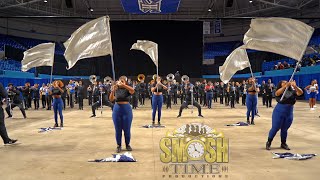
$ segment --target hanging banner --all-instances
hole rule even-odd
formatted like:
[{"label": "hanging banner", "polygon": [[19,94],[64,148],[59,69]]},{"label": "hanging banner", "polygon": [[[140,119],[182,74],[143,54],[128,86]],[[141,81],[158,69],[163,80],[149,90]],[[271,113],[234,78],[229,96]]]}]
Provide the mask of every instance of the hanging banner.
[{"label": "hanging banner", "polygon": [[214,23],[214,28],[213,26],[214,30],[214,34],[221,34],[222,32],[222,28],[221,19],[215,19],[213,25]]},{"label": "hanging banner", "polygon": [[121,0],[122,5],[125,12],[135,14],[141,14],[160,13],[164,13],[162,14],[169,13],[173,13],[178,11],[180,0]]},{"label": "hanging banner", "polygon": [[205,35],[206,34],[210,34],[210,22],[203,22],[203,34]]}]

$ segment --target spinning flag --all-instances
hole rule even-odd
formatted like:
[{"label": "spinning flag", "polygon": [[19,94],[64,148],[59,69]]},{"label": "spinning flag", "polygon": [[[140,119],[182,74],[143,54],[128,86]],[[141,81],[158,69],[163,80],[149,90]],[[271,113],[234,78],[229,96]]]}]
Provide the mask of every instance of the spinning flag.
[{"label": "spinning flag", "polygon": [[228,83],[231,78],[237,71],[245,69],[245,68],[250,66],[250,64],[248,56],[246,50],[244,46],[240,46],[231,53],[227,58],[223,65],[219,67],[219,71],[221,82],[222,80],[225,84]]},{"label": "spinning flag", "polygon": [[131,49],[140,50],[144,52],[148,55],[149,55],[152,60],[156,66],[157,68],[158,66],[158,44],[154,42],[146,40],[137,40],[137,43],[134,43],[131,48]]},{"label": "spinning flag", "polygon": [[95,57],[108,55],[112,55],[112,45],[110,29],[109,21],[109,17],[104,16],[97,19],[91,21],[83,25],[74,32],[71,36],[64,44],[66,49],[64,55],[68,63],[68,69],[70,69],[76,64],[78,60]]},{"label": "spinning flag", "polygon": [[244,36],[243,41],[245,45],[245,48],[263,51],[271,52],[283,55],[294,59],[300,61],[305,52],[309,41],[313,33],[314,29],[310,26],[300,21],[292,19],[284,18],[258,18],[256,19],[252,19],[250,26],[250,28]]},{"label": "spinning flag", "polygon": [[45,66],[53,66],[54,61],[55,45],[54,43],[43,43],[25,51],[23,60],[21,62],[22,66],[21,67],[21,71],[27,71],[32,68],[34,67]]}]

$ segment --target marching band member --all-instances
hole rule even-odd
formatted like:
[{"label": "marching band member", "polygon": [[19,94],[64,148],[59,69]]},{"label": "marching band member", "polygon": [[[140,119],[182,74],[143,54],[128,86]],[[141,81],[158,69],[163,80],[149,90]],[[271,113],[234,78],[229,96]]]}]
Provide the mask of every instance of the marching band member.
[{"label": "marching band member", "polygon": [[266,92],[266,104],[267,108],[270,107],[272,107],[272,101],[273,93],[274,85],[271,81],[271,79],[269,79],[267,84],[265,84],[265,88],[264,88]]},{"label": "marching band member", "polygon": [[240,94],[240,89],[241,87],[239,82],[237,82],[236,81],[235,86],[236,84],[235,89],[236,87],[235,91],[236,103],[239,104]]},{"label": "marching band member", "polygon": [[40,89],[40,98],[42,103],[42,107],[43,109],[46,108],[46,96],[45,91],[46,87],[45,83],[43,83],[41,88]]},{"label": "marching band member", "polygon": [[206,101],[209,109],[213,108],[212,107],[212,103],[213,93],[214,87],[211,81],[209,81],[207,85],[205,87]]},{"label": "marching band member", "polygon": [[201,85],[199,81],[196,81],[196,84],[194,90],[195,88],[194,96],[196,101],[199,101],[200,91],[200,85]]},{"label": "marching band member", "polygon": [[138,86],[137,81],[133,81],[133,85],[132,87],[134,90],[134,94],[132,94],[132,109],[137,109],[138,105],[139,93],[140,89],[139,91],[139,84]]},{"label": "marching band member", "polygon": [[63,104],[63,110],[67,109],[66,108],[66,99],[68,99],[68,92],[66,86],[64,86],[61,88],[63,91],[63,92],[61,96]]},{"label": "marching band member", "polygon": [[203,80],[203,81],[200,87],[201,89],[201,94],[202,92],[201,97],[203,98],[200,98],[200,104],[201,104],[205,107],[207,104],[206,96],[205,87],[207,84],[206,80]]},{"label": "marching band member", "polygon": [[162,106],[163,102],[163,97],[162,92],[163,90],[167,90],[167,87],[161,83],[161,78],[159,75],[156,80],[157,80],[152,86],[151,91],[153,92],[152,101],[152,124],[155,124],[155,121],[156,111],[158,111],[158,125],[160,125],[161,115]]},{"label": "marching band member", "polygon": [[107,88],[109,87],[101,86],[100,86],[98,90],[98,93],[101,94],[98,98],[99,98],[98,101],[95,102],[92,106],[92,116],[90,118],[96,117],[96,114],[95,112],[100,106],[102,109],[101,105],[105,105],[111,107],[112,110],[114,105],[109,101],[109,95],[108,90]]},{"label": "marching band member", "polygon": [[34,102],[35,110],[38,110],[39,108],[39,101],[40,97],[39,84],[34,84],[34,85],[31,89]]},{"label": "marching band member", "polygon": [[77,91],[77,97],[79,105],[79,110],[83,110],[83,97],[84,99],[83,94],[84,88],[82,84],[82,80],[81,82],[80,80],[75,88],[76,93]]},{"label": "marching band member", "polygon": [[193,103],[193,105],[197,107],[198,111],[198,117],[203,117],[201,113],[201,106],[196,100],[195,102],[194,97],[192,101],[192,95],[194,86],[188,81],[190,80],[187,80],[184,82],[185,84],[184,88],[186,92],[186,97],[185,101],[181,104],[179,112],[179,116],[178,114],[177,118],[180,118],[182,113],[183,109],[187,107]]},{"label": "marching band member", "polygon": [[60,120],[60,127],[63,127],[63,123],[64,121],[62,112],[63,106],[63,102],[61,96],[63,92],[64,92],[62,88],[64,85],[62,81],[58,80],[53,82],[53,87],[50,89],[49,94],[52,95],[53,99],[53,103],[54,117],[55,123],[54,127],[59,127],[58,122],[58,114],[59,112]]},{"label": "marching band member", "polygon": [[173,101],[173,105],[177,105],[178,93],[178,86],[176,80],[173,80],[173,83],[171,87],[172,89]]},{"label": "marching band member", "polygon": [[93,99],[92,92],[92,87],[90,84],[87,89],[87,95],[89,106],[93,105],[92,104],[92,97]]},{"label": "marching band member", "polygon": [[147,91],[146,88],[147,88],[146,83],[143,82],[145,81],[141,81],[139,84],[139,96],[140,106],[144,106],[145,104],[145,100],[147,92],[145,91]]},{"label": "marching band member", "polygon": [[184,81],[183,83],[182,81],[179,87],[179,92],[181,104],[183,104],[183,102],[185,99],[185,93],[183,89],[184,85]]},{"label": "marching band member", "polygon": [[[288,82],[283,80],[279,82],[275,93],[276,99],[278,103],[275,108],[272,114],[272,127],[269,133],[268,140],[266,144],[266,149],[270,151],[271,144],[273,140],[273,139],[279,130],[281,129],[281,148],[288,150],[290,150],[290,149],[286,142],[287,138],[287,132],[291,125],[293,121],[293,111],[294,105],[296,102],[296,97],[302,95],[303,91],[297,86],[295,81]],[[288,89],[282,101],[280,101],[283,93],[287,87]]]},{"label": "marching band member", "polygon": [[249,78],[248,82],[247,93],[246,99],[247,113],[247,123],[250,124],[249,118],[251,112],[251,124],[254,125],[254,118],[256,114],[257,102],[257,97],[256,95],[259,91],[259,89],[256,84],[254,78]]},{"label": "marching band member", "polygon": [[21,90],[23,97],[23,101],[25,108],[25,110],[28,110],[28,108],[31,108],[31,104],[29,104],[30,90],[30,83],[26,82],[28,83],[25,83],[25,86],[21,88]]},{"label": "marching band member", "polygon": [[74,108],[75,91],[75,83],[71,80],[70,80],[68,85],[67,87],[70,91],[69,90],[70,94],[69,98],[70,108]]},{"label": "marching band member", "polygon": [[[26,117],[27,119],[25,111],[23,107],[22,101],[23,101],[20,97],[20,91],[16,90],[16,89],[11,82],[10,84],[9,82],[8,87],[8,95],[12,97],[12,102],[9,107],[8,105],[6,108],[6,111],[8,115],[8,118],[11,118],[12,116],[11,111],[15,106],[19,107],[20,110],[23,115],[23,116],[26,120]],[[10,109],[11,107],[11,110]]]},{"label": "marching band member", "polygon": [[219,83],[217,82],[214,83],[213,96],[213,102],[218,102],[218,87]]},{"label": "marching band member", "polygon": [[121,152],[122,138],[122,131],[124,131],[125,140],[126,146],[126,150],[128,151],[132,151],[132,149],[130,145],[131,135],[131,127],[133,116],[131,107],[129,103],[129,97],[135,92],[134,89],[127,84],[127,77],[125,76],[121,76],[114,86],[112,88],[109,99],[116,102],[113,110],[112,117],[114,124],[116,135],[117,148],[116,152],[119,153]]},{"label": "marching band member", "polygon": [[172,87],[171,82],[168,82],[167,85],[167,91],[166,95],[167,95],[166,102],[166,106],[167,110],[169,107],[171,110],[171,103],[172,97],[171,99],[173,92],[172,91]]},{"label": "marching band member", "polygon": [[100,94],[99,93],[99,88],[97,84],[97,82],[96,80],[93,84],[93,91],[92,89],[93,93],[92,91],[93,97],[93,103],[97,102],[99,99]]},{"label": "marching band member", "polygon": [[224,90],[224,83],[222,82],[220,82],[220,84],[218,88],[219,96],[220,100],[220,104],[223,104]]},{"label": "marching band member", "polygon": [[241,88],[240,92],[241,90],[242,102],[242,106],[245,106],[246,104],[247,89],[247,84],[245,80],[244,79],[241,85],[241,86],[240,90]]},{"label": "marching band member", "polygon": [[230,99],[229,98],[230,84],[230,82],[228,82],[228,83],[224,85],[224,90],[225,102],[225,106],[229,106]]},{"label": "marching band member", "polygon": [[260,91],[262,96],[263,106],[266,105],[266,89],[267,87],[265,81],[262,81],[262,83]]},{"label": "marching band member", "polygon": [[47,110],[51,110],[51,105],[52,107],[51,101],[52,103],[52,96],[48,93],[50,92],[52,88],[51,84],[48,83],[47,86],[46,90],[45,88],[46,100],[47,106]]},{"label": "marching band member", "polygon": [[236,91],[235,82],[232,82],[230,86],[229,87],[229,92],[230,106],[231,108],[235,108],[235,100],[236,96],[235,98],[236,94]]},{"label": "marching band member", "polygon": [[305,89],[309,95],[309,102],[310,110],[314,110],[314,108],[316,101],[316,95],[318,91],[318,87],[316,79],[315,81],[314,79],[311,83],[311,85],[308,85]]},{"label": "marching band member", "polygon": [[[167,90],[162,90],[163,96],[163,104],[166,104],[167,100],[167,96],[168,92]],[[167,86],[167,81],[165,80],[163,80],[163,84],[166,88]]]},{"label": "marching band member", "polygon": [[17,142],[18,141],[14,139],[10,139],[7,132],[4,119],[4,111],[2,107],[2,106],[6,100],[7,101],[8,96],[6,91],[1,82],[0,85],[0,135],[3,140],[3,141],[5,145],[9,144],[13,144]]}]

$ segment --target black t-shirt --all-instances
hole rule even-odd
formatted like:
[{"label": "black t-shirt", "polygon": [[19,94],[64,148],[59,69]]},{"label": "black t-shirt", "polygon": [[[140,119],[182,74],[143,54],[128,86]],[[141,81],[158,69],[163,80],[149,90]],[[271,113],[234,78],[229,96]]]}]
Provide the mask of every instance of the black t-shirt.
[{"label": "black t-shirt", "polygon": [[123,102],[121,101],[129,102],[130,96],[131,95],[127,89],[123,88],[118,88],[115,92],[115,96],[116,102]]},{"label": "black t-shirt", "polygon": [[[295,90],[291,87],[289,87],[282,101],[280,103],[280,100],[282,96],[282,94],[279,96],[277,96],[275,97],[277,102],[281,104],[289,104],[294,105],[296,102],[296,96],[297,98],[296,90]],[[279,89],[281,88],[277,88],[277,90]]]},{"label": "black t-shirt", "polygon": [[[159,85],[158,88],[155,89],[155,92],[162,92],[163,91],[163,87]],[[156,87],[157,84],[155,82],[152,86],[153,88]]]}]

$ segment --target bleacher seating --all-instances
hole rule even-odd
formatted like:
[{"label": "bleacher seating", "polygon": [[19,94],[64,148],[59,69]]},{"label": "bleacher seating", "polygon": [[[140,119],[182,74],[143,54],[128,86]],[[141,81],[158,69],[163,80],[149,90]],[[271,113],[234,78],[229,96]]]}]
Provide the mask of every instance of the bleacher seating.
[{"label": "bleacher seating", "polygon": [[280,62],[283,63],[285,61],[292,66],[294,66],[296,63],[296,61],[292,59],[288,58],[284,59],[278,60],[275,61],[265,62],[262,64],[262,71],[265,72],[263,71],[268,71],[273,70],[275,65],[276,65]]},{"label": "bleacher seating", "polygon": [[[28,38],[18,37],[6,35],[0,35],[0,51],[4,49],[4,45],[10,46],[19,49],[26,50],[31,48],[39,44],[49,42],[53,42],[44,40],[34,39]],[[64,52],[64,48],[62,44],[58,42],[55,42],[55,54],[62,55]]]},{"label": "bleacher seating", "polygon": [[[10,59],[6,60],[0,60],[0,70],[4,70],[17,71],[21,71],[21,62],[19,61],[14,60]],[[33,68],[31,69],[27,72],[34,73],[35,71],[35,69]]]},{"label": "bleacher seating", "polygon": [[217,56],[226,56],[230,54],[233,49],[234,49],[237,44],[241,44],[240,43],[239,41],[234,41],[230,42],[226,42],[212,43],[207,43],[205,44],[204,59],[213,59]]}]

